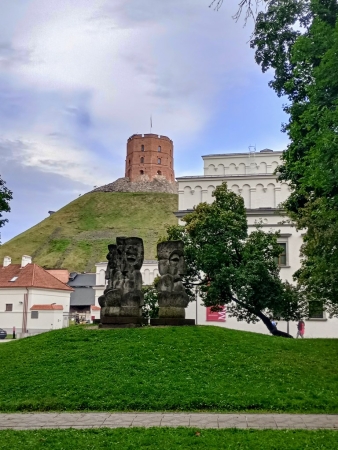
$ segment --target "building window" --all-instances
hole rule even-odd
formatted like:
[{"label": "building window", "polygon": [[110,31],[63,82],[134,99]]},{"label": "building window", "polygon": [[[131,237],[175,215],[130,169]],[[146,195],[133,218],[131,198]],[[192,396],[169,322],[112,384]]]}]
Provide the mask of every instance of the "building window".
[{"label": "building window", "polygon": [[161,152],[161,146],[158,146],[158,152]]},{"label": "building window", "polygon": [[141,157],[140,160],[141,163],[144,163],[144,157]]},{"label": "building window", "polygon": [[144,152],[144,145],[141,145],[141,151]]},{"label": "building window", "polygon": [[37,311],[31,311],[31,319],[38,319],[39,312]]},{"label": "building window", "polygon": [[310,301],[309,304],[309,318],[312,319],[322,319],[324,318],[324,314],[323,301],[317,300],[319,301]]},{"label": "building window", "polygon": [[159,171],[157,171],[157,175],[162,175],[162,173],[159,169]]},{"label": "building window", "polygon": [[13,309],[13,304],[6,304],[6,311],[12,311]]},{"label": "building window", "polygon": [[285,243],[279,243],[283,251],[282,252],[276,260],[277,264],[280,266],[286,266],[287,264],[287,244]]},{"label": "building window", "polygon": [[130,162],[131,162],[129,158],[129,164],[130,166]]},{"label": "building window", "polygon": [[140,174],[143,175],[144,173],[144,171],[142,170],[140,170]]},{"label": "building window", "polygon": [[157,163],[160,164],[161,164],[161,158],[158,158]]}]

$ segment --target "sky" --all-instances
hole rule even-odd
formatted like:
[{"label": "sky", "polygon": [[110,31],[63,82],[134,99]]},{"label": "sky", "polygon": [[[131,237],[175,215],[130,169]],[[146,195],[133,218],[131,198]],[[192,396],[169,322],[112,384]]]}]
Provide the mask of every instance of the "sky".
[{"label": "sky", "polygon": [[231,18],[236,13],[238,0],[226,0],[218,12],[209,7],[209,0],[12,0],[0,0],[0,174],[13,194],[10,213],[4,216],[10,220],[0,231],[2,244],[49,216],[48,211],[55,211],[86,192],[124,176],[126,141],[133,133],[150,133],[150,115],[153,123],[152,132],[170,137],[174,142],[175,176],[202,174],[202,155],[213,153],[246,152],[251,144],[260,149],[284,150],[288,137],[281,132],[281,124],[288,119],[281,109],[284,102],[267,86],[274,73],[263,74],[254,59],[254,50],[250,49],[249,40],[254,27],[251,20],[244,27],[244,17],[237,22]]}]

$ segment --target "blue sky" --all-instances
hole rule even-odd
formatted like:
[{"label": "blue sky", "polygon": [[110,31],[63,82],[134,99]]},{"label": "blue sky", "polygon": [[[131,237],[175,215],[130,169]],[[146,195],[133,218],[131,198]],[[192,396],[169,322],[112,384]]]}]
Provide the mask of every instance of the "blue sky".
[{"label": "blue sky", "polygon": [[8,216],[9,222],[1,231],[2,244],[47,217],[49,210],[56,210],[93,188],[113,181],[124,175],[125,150],[127,138],[132,134],[149,132],[150,114],[153,118],[153,132],[169,136],[175,143],[175,171],[177,176],[203,173],[201,155],[212,153],[243,152],[252,144],[259,150],[265,148],[281,150],[287,146],[287,137],[280,132],[282,122],[288,120],[282,110],[282,102],[267,85],[273,73],[262,74],[254,59],[254,53],[248,43],[253,27],[252,21],[243,28],[243,19],[236,23],[232,18],[237,9],[237,1],[226,0],[218,13],[208,7],[209,0],[88,0],[0,0],[0,174],[13,192],[12,211]]}]

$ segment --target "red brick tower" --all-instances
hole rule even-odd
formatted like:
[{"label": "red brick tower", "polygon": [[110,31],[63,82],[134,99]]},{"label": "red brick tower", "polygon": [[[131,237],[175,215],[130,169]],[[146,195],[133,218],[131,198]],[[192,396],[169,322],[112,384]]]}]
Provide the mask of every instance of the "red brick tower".
[{"label": "red brick tower", "polygon": [[134,134],[127,140],[127,150],[125,176],[131,181],[139,181],[143,180],[152,181],[156,177],[164,177],[168,182],[175,183],[173,149],[173,142],[167,137],[154,134]]}]

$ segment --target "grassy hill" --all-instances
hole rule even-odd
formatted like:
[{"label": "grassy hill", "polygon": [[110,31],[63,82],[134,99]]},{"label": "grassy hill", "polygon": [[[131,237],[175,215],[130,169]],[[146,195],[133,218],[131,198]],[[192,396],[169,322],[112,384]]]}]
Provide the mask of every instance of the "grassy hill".
[{"label": "grassy hill", "polygon": [[145,247],[145,259],[154,259],[158,237],[164,234],[167,226],[178,223],[173,213],[178,209],[178,198],[176,194],[150,193],[93,192],[85,195],[75,200],[38,224],[4,244],[0,248],[0,261],[7,255],[12,257],[12,263],[19,263],[23,254],[32,255],[33,261],[42,266],[52,268],[66,268],[72,271],[91,271],[95,269],[95,263],[106,260],[107,245],[115,240],[116,236],[134,236],[143,238]]},{"label": "grassy hill", "polygon": [[0,345],[0,411],[94,410],[101,411],[235,411],[325,413],[338,413],[338,340],[323,339],[291,340],[209,326],[101,330],[74,326],[67,329],[59,330]]}]

